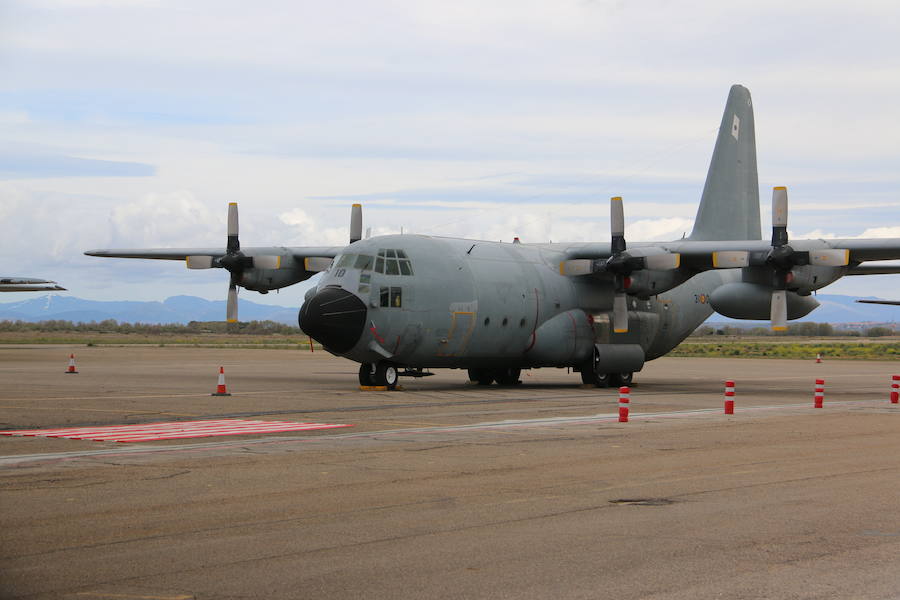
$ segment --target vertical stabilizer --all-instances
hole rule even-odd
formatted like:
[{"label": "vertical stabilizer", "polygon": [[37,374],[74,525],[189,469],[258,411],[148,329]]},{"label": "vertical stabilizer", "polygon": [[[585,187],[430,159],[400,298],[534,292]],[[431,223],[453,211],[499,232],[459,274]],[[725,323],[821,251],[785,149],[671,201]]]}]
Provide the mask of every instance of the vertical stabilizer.
[{"label": "vertical stabilizer", "polygon": [[689,240],[738,240],[761,239],[759,197],[753,109],[749,90],[741,85],[733,85],[730,90],[693,229]]}]

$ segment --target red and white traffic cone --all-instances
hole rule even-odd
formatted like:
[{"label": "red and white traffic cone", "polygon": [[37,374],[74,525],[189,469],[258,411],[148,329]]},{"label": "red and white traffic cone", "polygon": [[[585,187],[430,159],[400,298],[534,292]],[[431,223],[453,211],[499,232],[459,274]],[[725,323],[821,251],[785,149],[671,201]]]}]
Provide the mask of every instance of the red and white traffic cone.
[{"label": "red and white traffic cone", "polygon": [[76,369],[76,365],[75,358],[74,354],[70,354],[68,366],[65,372],[67,374],[78,374],[78,371]]},{"label": "red and white traffic cone", "polygon": [[814,408],[823,408],[824,394],[824,387],[825,383],[824,379],[816,379],[816,383],[814,399]]},{"label": "red and white traffic cone", "polygon": [[734,414],[734,407],[735,385],[734,381],[728,379],[725,383],[725,390],[724,413],[729,415]]},{"label": "red and white traffic cone", "polygon": [[897,405],[900,400],[900,375],[893,375],[892,380],[890,398],[890,402]]},{"label": "red and white traffic cone", "polygon": [[230,396],[231,394],[227,392],[225,381],[224,371],[224,367],[220,366],[218,378],[218,382],[216,392],[211,394],[213,396]]},{"label": "red and white traffic cone", "polygon": [[622,423],[627,423],[629,419],[630,392],[630,388],[626,386],[619,387],[619,416],[618,421]]},{"label": "red and white traffic cone", "polygon": [[816,360],[815,362],[818,364],[822,363],[821,353],[817,353]]}]

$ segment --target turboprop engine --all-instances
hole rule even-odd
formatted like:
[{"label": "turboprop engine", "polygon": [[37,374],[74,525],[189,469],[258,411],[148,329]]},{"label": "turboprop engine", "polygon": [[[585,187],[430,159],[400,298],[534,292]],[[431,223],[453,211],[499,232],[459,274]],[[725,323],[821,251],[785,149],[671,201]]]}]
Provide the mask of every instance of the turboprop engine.
[{"label": "turboprop engine", "polygon": [[[746,320],[768,320],[771,315],[771,307],[773,292],[772,287],[748,282],[734,282],[718,287],[710,294],[709,301],[712,308],[718,313],[730,318]],[[808,314],[820,304],[811,296],[801,296],[794,292],[786,292],[786,319],[791,320],[800,318]]]}]

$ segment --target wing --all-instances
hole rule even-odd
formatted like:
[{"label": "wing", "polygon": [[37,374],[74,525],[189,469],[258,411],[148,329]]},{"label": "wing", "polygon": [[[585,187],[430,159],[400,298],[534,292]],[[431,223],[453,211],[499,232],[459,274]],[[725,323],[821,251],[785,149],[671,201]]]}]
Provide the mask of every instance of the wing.
[{"label": "wing", "polygon": [[[83,254],[100,257],[166,260],[179,260],[186,261],[189,256],[198,256],[221,257],[227,254],[227,248],[162,248],[140,249],[102,249],[88,250]],[[322,257],[333,258],[342,251],[344,247],[245,247],[240,250],[247,256],[289,256],[301,263],[308,257]]]},{"label": "wing", "polygon": [[65,288],[59,286],[53,281],[37,278],[8,277],[0,276],[0,292],[15,292],[38,291],[65,291]]},{"label": "wing", "polygon": [[[228,205],[226,247],[186,248],[117,249],[98,249],[86,251],[86,255],[97,257],[184,261],[188,269],[224,268],[230,273],[227,301],[227,321],[237,321],[237,291],[239,287],[264,293],[298,283],[329,267],[333,258],[342,251],[344,247],[241,247],[239,240],[238,208],[236,202]],[[361,238],[361,207],[354,204],[351,214],[351,229],[350,244]]]}]

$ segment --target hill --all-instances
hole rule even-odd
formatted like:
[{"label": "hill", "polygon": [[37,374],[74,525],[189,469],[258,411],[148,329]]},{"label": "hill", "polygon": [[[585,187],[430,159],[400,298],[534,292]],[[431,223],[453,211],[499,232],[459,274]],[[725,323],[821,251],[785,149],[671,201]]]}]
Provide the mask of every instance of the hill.
[{"label": "hill", "polygon": [[[180,323],[185,324],[191,321],[222,321],[226,312],[226,301],[211,301],[192,296],[173,296],[161,302],[123,301],[96,301],[52,293],[14,302],[0,303],[0,320],[20,320],[30,322],[49,320],[66,320],[76,322],[87,322],[113,319],[121,323],[156,323],[163,324]],[[894,323],[900,321],[900,306],[869,305],[856,303],[856,297],[820,294],[815,297],[822,305],[800,321],[825,322],[837,325]],[[239,313],[242,321],[267,320],[296,326],[299,306],[276,306],[256,303],[242,298],[239,302]],[[710,324],[723,323],[752,326],[759,323],[732,320],[715,314],[708,320]]]}]

